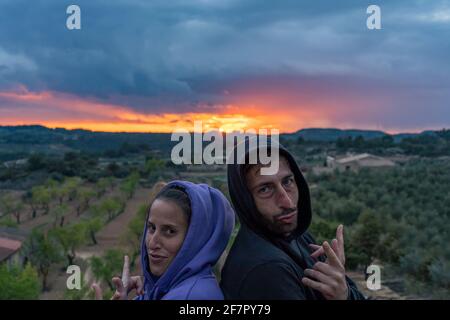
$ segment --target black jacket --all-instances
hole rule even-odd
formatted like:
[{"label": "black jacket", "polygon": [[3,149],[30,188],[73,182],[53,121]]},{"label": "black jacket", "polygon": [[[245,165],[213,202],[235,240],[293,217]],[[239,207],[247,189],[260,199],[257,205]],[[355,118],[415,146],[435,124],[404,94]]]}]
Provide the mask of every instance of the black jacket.
[{"label": "black jacket", "polygon": [[[317,300],[324,299],[321,293],[303,285],[301,281],[304,269],[313,267],[315,262],[310,256],[311,252],[308,244],[315,243],[313,237],[306,231],[311,221],[311,210],[309,188],[293,156],[279,144],[280,156],[286,157],[293,172],[299,190],[298,217],[298,226],[288,239],[275,236],[262,223],[251,195],[246,185],[243,170],[243,165],[235,164],[228,164],[228,186],[233,205],[239,217],[241,227],[229,253],[221,274],[221,286],[226,299],[285,299],[310,299]],[[349,299],[365,299],[352,280],[347,277],[347,282],[349,290]],[[248,141],[247,141],[246,149],[248,153]],[[324,261],[323,256],[319,260]]]}]

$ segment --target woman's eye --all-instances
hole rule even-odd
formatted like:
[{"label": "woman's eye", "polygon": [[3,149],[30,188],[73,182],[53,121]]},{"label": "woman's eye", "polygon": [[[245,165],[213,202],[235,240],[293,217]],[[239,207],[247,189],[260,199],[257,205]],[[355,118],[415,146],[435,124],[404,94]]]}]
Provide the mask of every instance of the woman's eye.
[{"label": "woman's eye", "polygon": [[177,232],[173,229],[167,229],[166,232],[168,235],[173,235]]},{"label": "woman's eye", "polygon": [[148,231],[152,233],[155,231],[155,226],[152,224],[147,224]]}]

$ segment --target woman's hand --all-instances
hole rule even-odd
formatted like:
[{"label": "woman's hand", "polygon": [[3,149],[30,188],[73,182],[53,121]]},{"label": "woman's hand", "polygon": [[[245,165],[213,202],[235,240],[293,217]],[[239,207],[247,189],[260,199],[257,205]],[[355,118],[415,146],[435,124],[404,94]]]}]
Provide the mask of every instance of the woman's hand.
[{"label": "woman's hand", "polygon": [[[144,293],[143,288],[143,279],[139,276],[130,276],[129,269],[129,259],[126,254],[124,257],[124,263],[121,278],[117,277],[113,277],[112,281],[116,288],[115,292],[111,298],[111,300],[128,300],[128,295],[134,288],[138,296]],[[92,288],[95,293],[95,300],[103,300],[103,293],[98,283],[93,283]]]}]

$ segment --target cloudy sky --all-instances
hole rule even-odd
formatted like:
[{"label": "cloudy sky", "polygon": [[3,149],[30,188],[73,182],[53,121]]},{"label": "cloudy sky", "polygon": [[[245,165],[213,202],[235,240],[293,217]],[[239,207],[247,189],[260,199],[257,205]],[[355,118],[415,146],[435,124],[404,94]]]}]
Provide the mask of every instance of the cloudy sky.
[{"label": "cloudy sky", "polygon": [[[253,128],[278,128],[284,133],[310,127],[327,127],[377,129],[392,132],[417,131],[450,127],[450,1],[400,0],[379,1],[281,0],[274,1],[252,0],[57,0],[0,0],[0,125],[40,124],[52,127],[81,128],[102,131],[136,131],[169,132],[178,127],[191,128],[193,120],[203,120],[205,127],[227,130]],[[371,3],[381,7],[381,30],[368,30],[366,9]],[[67,30],[67,6],[77,4],[81,9],[81,30]]]}]

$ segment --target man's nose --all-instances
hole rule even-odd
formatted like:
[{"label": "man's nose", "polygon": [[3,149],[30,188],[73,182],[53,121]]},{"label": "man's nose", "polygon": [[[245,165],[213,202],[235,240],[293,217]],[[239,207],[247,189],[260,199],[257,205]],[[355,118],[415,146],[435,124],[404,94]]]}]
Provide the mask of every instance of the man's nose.
[{"label": "man's nose", "polygon": [[281,186],[277,189],[279,189],[278,194],[278,206],[284,209],[288,209],[292,208],[296,206],[296,204],[294,204],[288,192]]}]

